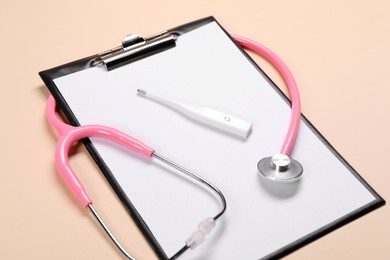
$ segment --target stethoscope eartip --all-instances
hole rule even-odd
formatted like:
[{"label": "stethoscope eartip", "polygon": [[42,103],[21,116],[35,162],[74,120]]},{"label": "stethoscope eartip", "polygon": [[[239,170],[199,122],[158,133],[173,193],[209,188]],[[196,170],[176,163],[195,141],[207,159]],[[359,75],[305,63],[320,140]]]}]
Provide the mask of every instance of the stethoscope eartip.
[{"label": "stethoscope eartip", "polygon": [[273,156],[267,157],[262,159],[258,162],[257,167],[261,176],[269,180],[281,183],[290,183],[299,180],[303,172],[303,168],[301,164],[297,161],[284,154],[277,154]]}]

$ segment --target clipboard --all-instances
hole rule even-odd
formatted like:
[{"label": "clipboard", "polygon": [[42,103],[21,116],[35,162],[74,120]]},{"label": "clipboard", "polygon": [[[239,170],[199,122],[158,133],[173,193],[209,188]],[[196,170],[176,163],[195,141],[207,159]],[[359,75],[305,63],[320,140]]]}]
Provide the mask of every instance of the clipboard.
[{"label": "clipboard", "polygon": [[[212,16],[168,30],[147,38],[135,36],[126,37],[119,47],[51,69],[39,73],[69,121],[74,126],[91,123],[114,126],[147,143],[155,142],[158,148],[215,183],[227,197],[228,208],[227,215],[213,237],[197,249],[182,256],[186,259],[274,259],[279,258],[385,204],[383,200],[345,160],[303,115],[294,156],[302,162],[305,170],[303,178],[299,183],[288,186],[274,186],[261,180],[256,171],[256,160],[273,153],[283,136],[288,116],[289,100],[256,64],[232,39],[219,23]],[[169,174],[151,175],[158,180],[154,183],[147,183],[152,179],[147,171],[162,170],[157,166],[143,162],[135,163],[131,156],[99,140],[88,139],[83,142],[105,177],[160,259],[168,259],[184,244],[178,244],[176,238],[183,242],[187,237],[182,234],[189,226],[191,232],[199,219],[200,212],[191,213],[197,221],[192,221],[192,215],[184,215],[194,207],[207,212],[215,207],[213,200],[191,185]],[[165,91],[180,98],[201,100],[205,103],[214,103],[225,111],[249,117],[255,121],[253,132],[247,141],[237,140],[188,121],[170,111],[131,95],[129,89],[137,89],[140,85]],[[114,160],[127,160],[123,168],[146,172],[138,174],[120,175],[121,170]],[[158,183],[163,183],[179,195],[164,194],[161,203],[153,202],[164,193]],[[135,194],[130,180],[135,180],[146,185]],[[186,196],[196,202],[189,206],[180,200],[179,196]],[[338,174],[339,183],[328,181],[333,174]],[[171,199],[179,199],[175,206],[166,203]],[[163,226],[175,227],[170,235]],[[214,143],[206,152],[204,145]],[[258,238],[250,232],[259,231]],[[320,170],[311,165],[323,165]],[[171,127],[180,124],[181,130]],[[310,222],[310,214],[317,219]],[[238,240],[240,245],[231,243]],[[159,67],[163,73],[154,69]],[[153,212],[162,216],[156,217]]]}]

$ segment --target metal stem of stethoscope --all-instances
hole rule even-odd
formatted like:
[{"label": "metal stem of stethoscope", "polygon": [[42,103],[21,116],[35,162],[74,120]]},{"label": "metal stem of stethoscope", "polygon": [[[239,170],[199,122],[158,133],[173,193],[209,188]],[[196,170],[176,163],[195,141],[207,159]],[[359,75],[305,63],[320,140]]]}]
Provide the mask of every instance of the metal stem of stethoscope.
[{"label": "metal stem of stethoscope", "polygon": [[94,216],[106,233],[115,245],[120,251],[121,253],[129,259],[132,260],[137,260],[129,254],[123,247],[115,237],[110,230],[103,220],[100,216],[95,209],[92,204],[90,204],[87,206]]},{"label": "metal stem of stethoscope", "polygon": [[271,63],[278,71],[282,76],[289,90],[291,102],[291,114],[289,127],[279,154],[261,159],[258,163],[257,167],[261,176],[269,180],[284,183],[293,182],[299,180],[303,172],[303,167],[299,162],[291,158],[290,154],[295,142],[299,127],[301,111],[299,91],[293,75],[285,64],[277,55],[267,48],[258,43],[246,38],[239,36],[233,36],[240,46],[255,52]]},{"label": "metal stem of stethoscope", "polygon": [[215,216],[214,215],[213,219],[216,220],[226,211],[226,207],[227,207],[225,198],[221,191],[215,186],[211,183],[205,179],[199,176],[191,171],[172,161],[155,152],[151,155],[155,158],[169,165],[202,184],[208,187],[217,194],[222,204],[222,208],[220,212]]},{"label": "metal stem of stethoscope", "polygon": [[[202,184],[206,186],[217,194],[222,204],[222,208],[219,213],[212,218],[213,221],[215,221],[226,211],[227,203],[226,205],[226,200],[222,192],[215,186],[210,182],[191,171],[176,163],[159,154],[155,152],[152,155],[153,157],[174,168]],[[186,241],[186,245],[174,255],[171,259],[172,260],[176,259],[182,254],[190,248],[192,248],[190,244]]]},{"label": "metal stem of stethoscope", "polygon": [[[226,210],[227,204],[224,196],[218,188],[208,181],[189,170],[178,164],[155,152],[152,155],[152,157],[157,159],[181,172],[197,181],[203,185],[207,186],[209,188],[217,194],[222,204],[222,208],[219,213],[212,218],[215,222]],[[137,260],[129,254],[115,237],[110,230],[101,217],[95,209],[92,204],[88,204],[87,208],[88,207],[98,222],[112,241],[124,256],[131,260]],[[184,246],[171,258],[172,260],[177,258],[191,247],[187,242],[185,246]]]}]

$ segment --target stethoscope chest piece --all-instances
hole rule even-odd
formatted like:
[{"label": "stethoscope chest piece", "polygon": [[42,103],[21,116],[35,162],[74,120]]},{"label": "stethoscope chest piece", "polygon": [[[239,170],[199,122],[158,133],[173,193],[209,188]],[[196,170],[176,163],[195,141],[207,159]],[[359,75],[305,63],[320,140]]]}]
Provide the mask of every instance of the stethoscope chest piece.
[{"label": "stethoscope chest piece", "polygon": [[293,182],[299,180],[303,172],[303,168],[301,164],[297,161],[284,154],[276,154],[276,155],[264,158],[259,161],[257,167],[259,171],[261,176],[269,180],[270,180],[282,183],[288,183]]}]

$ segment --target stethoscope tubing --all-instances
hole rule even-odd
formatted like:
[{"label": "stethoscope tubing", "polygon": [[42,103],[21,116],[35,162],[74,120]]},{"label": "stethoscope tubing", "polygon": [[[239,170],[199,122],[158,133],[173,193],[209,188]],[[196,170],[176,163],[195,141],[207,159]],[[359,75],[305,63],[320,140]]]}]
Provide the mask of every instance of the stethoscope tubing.
[{"label": "stethoscope tubing", "polygon": [[83,186],[70,166],[68,158],[69,151],[72,144],[81,139],[89,137],[100,137],[110,140],[145,156],[151,159],[154,149],[149,147],[143,143],[120,131],[111,127],[96,125],[87,125],[78,127],[74,127],[63,122],[56,116],[56,103],[53,97],[51,95],[48,99],[46,109],[46,115],[48,120],[56,130],[59,136],[55,152],[55,159],[58,170],[64,179],[66,183],[82,204],[86,208],[92,201],[87,194]]},{"label": "stethoscope tubing", "polygon": [[300,96],[296,82],[291,72],[288,68],[286,64],[274,53],[270,50],[264,46],[256,42],[242,36],[232,35],[233,39],[242,47],[258,54],[264,58],[269,62],[276,68],[283,78],[288,88],[290,96],[291,104],[291,110],[290,121],[288,129],[286,133],[284,141],[280,150],[280,154],[290,155],[296,139],[298,133],[300,120],[301,110]]}]

